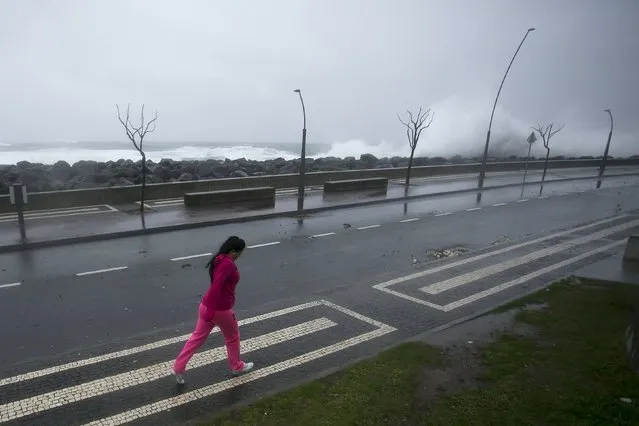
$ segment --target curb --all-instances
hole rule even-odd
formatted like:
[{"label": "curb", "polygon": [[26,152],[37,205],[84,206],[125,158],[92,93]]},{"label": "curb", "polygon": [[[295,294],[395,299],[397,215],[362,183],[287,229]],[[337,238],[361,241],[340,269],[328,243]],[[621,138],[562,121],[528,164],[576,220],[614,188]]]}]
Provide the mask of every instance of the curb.
[{"label": "curb", "polygon": [[[374,200],[304,209],[300,212],[293,210],[260,214],[250,216],[218,219],[213,220],[160,226],[156,227],[114,232],[114,233],[92,235],[54,239],[50,240],[21,243],[0,246],[0,253],[6,253],[41,248],[45,248],[92,242],[104,241],[114,239],[125,238],[201,228],[236,223],[241,223],[287,217],[293,217],[329,211],[378,205],[413,201],[422,199],[461,194],[483,192],[507,188],[522,186],[521,182],[501,185],[488,186],[479,191],[475,188],[462,189],[442,192],[405,196],[395,198]],[[598,180],[598,176],[590,176],[586,177],[567,178],[544,181],[545,185],[564,182],[583,180]],[[625,173],[609,176],[607,178],[615,178],[639,175],[639,173]],[[540,185],[542,181],[533,181],[524,183],[524,186]]]}]

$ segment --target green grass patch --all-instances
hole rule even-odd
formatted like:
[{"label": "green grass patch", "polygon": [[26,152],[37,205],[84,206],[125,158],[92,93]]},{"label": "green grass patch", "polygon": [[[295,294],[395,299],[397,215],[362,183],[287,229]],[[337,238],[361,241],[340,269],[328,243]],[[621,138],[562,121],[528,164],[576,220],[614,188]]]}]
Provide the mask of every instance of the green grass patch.
[{"label": "green grass patch", "polygon": [[[536,333],[518,334],[513,331],[501,334],[494,341],[481,346],[473,355],[477,361],[475,368],[467,366],[468,354],[461,358],[455,350],[441,357],[441,350],[419,342],[402,344],[371,359],[357,364],[341,372],[258,402],[207,423],[211,425],[372,425],[395,424],[444,425],[639,425],[639,379],[631,370],[625,352],[624,334],[634,307],[639,301],[639,288],[631,286],[598,286],[566,279],[508,306],[512,309],[532,304],[544,304],[544,308],[536,310],[519,310],[515,322]],[[467,380],[470,373],[474,384],[470,389],[459,390],[458,382]],[[446,384],[429,382],[429,377],[447,377]],[[430,385],[439,387],[437,392],[424,392]],[[622,402],[619,398],[631,398],[631,403]]]}]

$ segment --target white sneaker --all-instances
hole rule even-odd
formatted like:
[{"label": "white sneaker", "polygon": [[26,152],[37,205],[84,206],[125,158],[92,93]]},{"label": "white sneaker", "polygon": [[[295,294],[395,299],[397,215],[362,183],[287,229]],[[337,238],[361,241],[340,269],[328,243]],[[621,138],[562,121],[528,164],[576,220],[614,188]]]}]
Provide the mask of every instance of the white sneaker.
[{"label": "white sneaker", "polygon": [[177,383],[181,385],[185,383],[184,376],[181,374],[176,373],[173,369],[171,369],[171,373],[175,378]]},{"label": "white sneaker", "polygon": [[244,363],[244,365],[242,369],[240,370],[235,370],[231,372],[235,375],[246,373],[252,370],[254,366],[254,363],[252,362],[247,362],[249,363]]}]

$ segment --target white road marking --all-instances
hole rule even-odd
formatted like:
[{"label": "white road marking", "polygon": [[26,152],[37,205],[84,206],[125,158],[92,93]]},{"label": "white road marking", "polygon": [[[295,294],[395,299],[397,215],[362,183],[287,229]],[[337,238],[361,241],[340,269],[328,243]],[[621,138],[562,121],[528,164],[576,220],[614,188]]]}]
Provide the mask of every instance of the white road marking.
[{"label": "white road marking", "polygon": [[498,204],[494,204],[493,207],[505,206],[508,204],[506,203],[496,203]]},{"label": "white road marking", "polygon": [[565,260],[548,266],[508,282],[475,294],[442,307],[444,311],[449,311],[499,292],[509,288],[523,283],[537,277],[552,271],[579,261],[621,245],[625,243],[625,240],[620,240],[587,252]]},{"label": "white road marking", "polygon": [[[22,374],[12,377],[0,379],[0,386],[17,383],[61,372],[123,357],[160,348],[166,346],[178,343],[183,342],[192,334],[190,333],[122,350],[72,362]],[[322,304],[333,307],[328,302],[322,301],[313,301],[260,315],[238,321],[238,326],[247,325],[296,312],[302,310],[322,305]],[[214,334],[220,331],[217,327],[210,333]]]},{"label": "white road marking", "polygon": [[175,198],[173,199],[167,199],[163,200],[153,201],[154,204],[163,205],[161,204],[174,203],[181,203],[183,202],[183,198]]},{"label": "white road marking", "polygon": [[274,242],[272,242],[260,244],[249,246],[246,247],[249,249],[258,248],[263,247],[277,245],[281,243],[278,241]]},{"label": "white road marking", "polygon": [[378,225],[372,225],[360,227],[356,228],[359,230],[364,230],[368,229],[377,228],[381,226],[382,225],[376,224]]},{"label": "white road marking", "polygon": [[348,348],[382,336],[396,330],[395,328],[326,301],[321,301],[321,303],[373,325],[379,328],[374,330],[303,354],[253,371],[243,375],[229,379],[158,401],[102,419],[96,420],[86,424],[88,426],[119,425],[140,419],[144,417],[158,413],[229,390],[254,381],[307,363],[344,350]]},{"label": "white road marking", "polygon": [[201,254],[198,254],[181,257],[173,258],[169,260],[173,261],[178,261],[192,259],[196,258],[212,256],[214,254],[212,253],[205,253]]},{"label": "white road marking", "polygon": [[110,272],[123,270],[128,268],[128,266],[123,266],[121,267],[116,267],[104,269],[85,272],[78,273],[75,275],[79,276],[83,276]]},{"label": "white road marking", "polygon": [[539,196],[538,199],[545,199],[549,198],[549,196]]},{"label": "white road marking", "polygon": [[417,221],[420,219],[418,218],[412,218],[408,219],[400,220],[400,223],[406,223],[410,222]]},{"label": "white road marking", "polygon": [[[143,384],[169,376],[173,360],[167,361],[87,382],[8,403],[0,406],[0,418],[4,421],[16,419],[87,399]],[[320,318],[243,341],[242,342],[242,353],[248,353],[263,349],[336,326],[338,324],[326,318]],[[217,348],[196,353],[189,363],[189,368],[193,369],[226,360],[226,347],[222,346]]]},{"label": "white road marking", "polygon": [[108,204],[103,205],[112,211],[116,212],[120,211],[119,210],[115,208]]},{"label": "white road marking", "polygon": [[322,237],[335,235],[335,232],[328,232],[330,233],[326,233],[314,235],[309,237],[310,238],[320,238]]},{"label": "white road marking", "polygon": [[453,214],[450,212],[443,212],[445,213],[441,213],[434,215],[437,217],[447,216]]},{"label": "white road marking", "polygon": [[481,208],[479,207],[474,208],[466,209],[466,212],[469,212],[481,210]]},{"label": "white road marking", "polygon": [[21,282],[15,282],[17,283],[12,283],[8,284],[0,285],[0,288],[8,288],[18,286],[22,285],[21,284]]},{"label": "white road marking", "polygon": [[[109,207],[106,205],[88,205],[90,206],[76,207],[72,207],[55,209],[35,210],[29,210],[25,211],[25,215],[28,214],[51,214],[66,213],[70,213],[78,211],[87,211],[96,210],[102,207]],[[0,218],[7,216],[15,215],[15,213],[12,212],[0,214]]]},{"label": "white road marking", "polygon": [[589,242],[607,237],[607,236],[635,226],[639,226],[639,219],[597,232],[530,253],[522,256],[509,259],[503,262],[491,265],[480,269],[456,276],[452,278],[423,287],[420,290],[432,295],[441,293],[508,270],[523,265],[541,258],[553,255],[563,251]]},{"label": "white road marking", "polygon": [[527,202],[530,200],[528,199],[520,199],[515,202],[519,203]]},{"label": "white road marking", "polygon": [[[93,211],[81,212],[72,213],[42,214],[30,216],[26,214],[24,215],[25,220],[46,219],[52,218],[67,217],[95,214],[112,213],[112,210],[97,210]],[[11,218],[5,219],[0,219],[0,223],[16,221],[18,220],[17,215]]]},{"label": "white road marking", "polygon": [[599,248],[565,260],[533,272],[506,283],[497,286],[443,306],[430,302],[387,288],[377,288],[382,291],[412,302],[436,309],[442,311],[447,312],[480,299],[499,292],[508,288],[518,285],[549,272],[568,265],[625,243],[624,239]]},{"label": "white road marking", "polygon": [[[457,261],[448,263],[432,268],[384,282],[374,285],[373,288],[401,297],[406,296],[401,293],[396,292],[387,288],[393,285],[403,282],[415,279],[438,272],[490,257],[551,239],[577,232],[594,227],[610,222],[624,218],[630,217],[626,214],[609,218],[596,222],[545,236],[485,253]],[[416,301],[421,299],[414,298]]]}]

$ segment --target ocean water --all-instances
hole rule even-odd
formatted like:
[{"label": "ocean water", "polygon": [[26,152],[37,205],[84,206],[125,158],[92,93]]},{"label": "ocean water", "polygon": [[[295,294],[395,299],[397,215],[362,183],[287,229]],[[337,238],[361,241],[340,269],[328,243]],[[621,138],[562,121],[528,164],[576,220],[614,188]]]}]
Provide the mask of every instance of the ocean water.
[{"label": "ocean water", "polygon": [[[28,143],[16,144],[0,143],[0,164],[6,165],[15,164],[20,161],[28,161],[33,163],[52,164],[58,161],[63,160],[71,164],[83,160],[91,160],[104,162],[124,159],[139,160],[140,156],[131,143],[119,142],[90,142]],[[238,144],[215,142],[154,142],[144,146],[147,158],[155,162],[167,158],[175,160],[203,160],[212,159],[223,160],[227,158],[231,160],[244,158],[250,160],[261,161],[278,158],[283,158],[287,160],[300,158],[301,144],[297,143],[278,143]],[[331,149],[331,144],[307,144],[307,156],[311,158],[329,156]]]}]

